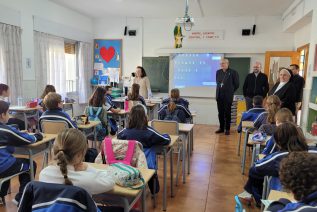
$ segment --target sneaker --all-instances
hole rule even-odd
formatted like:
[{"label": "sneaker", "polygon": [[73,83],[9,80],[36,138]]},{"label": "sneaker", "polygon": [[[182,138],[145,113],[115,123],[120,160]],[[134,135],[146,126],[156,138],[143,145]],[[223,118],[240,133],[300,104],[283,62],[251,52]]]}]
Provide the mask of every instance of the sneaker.
[{"label": "sneaker", "polygon": [[251,194],[246,191],[243,192],[238,195],[239,198],[248,200],[252,199],[252,194]]},{"label": "sneaker", "polygon": [[224,132],[224,130],[219,128],[217,131],[214,132],[217,134],[219,134]]},{"label": "sneaker", "polygon": [[13,200],[12,198],[12,203],[17,206],[19,205],[19,202],[14,198]]}]

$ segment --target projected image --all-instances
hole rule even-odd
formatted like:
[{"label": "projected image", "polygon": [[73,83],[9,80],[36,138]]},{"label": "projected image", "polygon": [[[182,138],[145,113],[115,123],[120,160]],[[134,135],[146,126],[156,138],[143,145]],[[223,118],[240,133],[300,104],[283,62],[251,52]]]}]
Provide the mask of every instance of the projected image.
[{"label": "projected image", "polygon": [[192,54],[176,54],[173,59],[174,71],[174,85],[176,88],[195,87],[210,86],[208,87],[216,86],[216,72],[219,68],[220,61],[224,54],[214,54],[208,53]]}]

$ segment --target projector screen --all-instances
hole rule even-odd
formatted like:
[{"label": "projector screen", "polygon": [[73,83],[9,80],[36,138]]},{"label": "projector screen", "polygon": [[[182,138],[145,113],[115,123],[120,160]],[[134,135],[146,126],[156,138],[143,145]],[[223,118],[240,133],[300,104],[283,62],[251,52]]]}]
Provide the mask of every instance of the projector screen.
[{"label": "projector screen", "polygon": [[216,83],[216,72],[220,67],[220,60],[223,58],[224,54],[200,53],[184,53],[180,54],[175,54],[171,59],[171,63],[172,69],[170,79],[170,88],[179,88],[182,96],[197,97],[215,97]]}]

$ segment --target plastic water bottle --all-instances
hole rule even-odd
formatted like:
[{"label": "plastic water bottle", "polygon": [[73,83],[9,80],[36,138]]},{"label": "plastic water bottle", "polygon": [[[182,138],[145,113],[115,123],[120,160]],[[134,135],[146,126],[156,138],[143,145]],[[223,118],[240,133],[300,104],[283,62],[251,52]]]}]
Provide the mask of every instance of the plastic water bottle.
[{"label": "plastic water bottle", "polygon": [[125,111],[129,111],[129,102],[130,101],[126,100],[124,102],[124,109]]},{"label": "plastic water bottle", "polygon": [[17,98],[18,106],[22,107],[23,105],[23,98],[21,97],[19,97]]}]

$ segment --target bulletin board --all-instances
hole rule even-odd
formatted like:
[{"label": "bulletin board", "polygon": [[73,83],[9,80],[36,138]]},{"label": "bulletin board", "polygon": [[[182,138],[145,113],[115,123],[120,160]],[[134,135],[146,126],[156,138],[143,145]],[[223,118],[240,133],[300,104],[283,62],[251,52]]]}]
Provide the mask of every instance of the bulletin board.
[{"label": "bulletin board", "polygon": [[94,75],[98,77],[100,78],[98,79],[104,79],[107,75],[108,77],[110,82],[117,82],[118,84],[120,77],[121,79],[122,67],[122,40],[120,39],[95,39],[94,42]]}]

